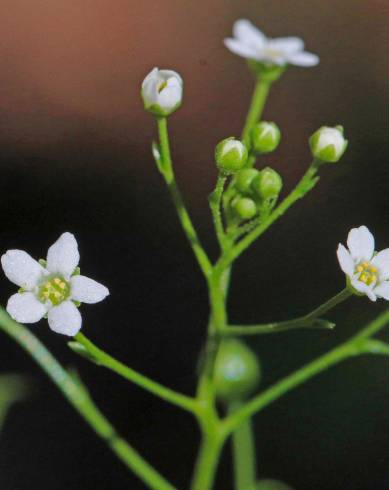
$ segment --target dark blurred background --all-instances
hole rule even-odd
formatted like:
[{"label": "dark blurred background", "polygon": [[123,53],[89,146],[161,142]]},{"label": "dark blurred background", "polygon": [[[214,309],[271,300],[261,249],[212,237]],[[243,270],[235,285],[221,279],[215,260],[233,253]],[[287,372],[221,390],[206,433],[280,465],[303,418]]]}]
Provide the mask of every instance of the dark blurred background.
[{"label": "dark blurred background", "polygon": [[[336,263],[335,248],[351,227],[366,224],[375,234],[378,248],[388,247],[389,175],[389,100],[388,81],[389,5],[386,0],[300,1],[221,0],[195,1],[71,0],[2,0],[0,42],[0,249],[23,248],[38,259],[65,229],[74,233],[79,241],[82,271],[111,288],[111,296],[102,304],[83,307],[84,331],[96,343],[136,369],[190,395],[195,389],[195,363],[204,338],[208,307],[204,283],[182,233],[163,184],[153,164],[149,145],[155,133],[152,116],[144,113],[139,96],[141,80],[153,66],[176,69],[185,78],[185,104],[171,119],[171,136],[177,176],[205,246],[215,258],[217,253],[206,198],[217,177],[212,159],[214,145],[223,137],[240,134],[254,82],[243,60],[229,53],[222,44],[236,18],[248,17],[270,36],[300,35],[306,41],[307,49],[321,56],[320,66],[309,69],[291,68],[273,90],[264,117],[276,121],[284,132],[281,149],[265,160],[283,175],[287,192],[309,164],[308,137],[321,124],[343,124],[351,144],[341,163],[323,168],[320,186],[273,227],[254,248],[243,256],[235,270],[230,305],[231,320],[244,323],[290,318],[313,308],[344,287],[344,277]],[[269,406],[256,420],[259,476],[280,478],[299,490],[376,490],[389,488],[389,361],[384,358],[358,358],[334,368]],[[3,335],[0,344],[1,371],[27,372],[35,379],[36,396],[12,409],[0,438],[0,489],[8,490],[144,489],[143,485],[124,468],[70,407],[28,356]],[[52,333],[43,321],[31,328],[64,364],[76,367],[102,409],[131,443],[180,489],[187,488],[200,436],[192,419],[109,373],[76,357],[66,347],[66,338]],[[351,335],[386,307],[383,301],[373,304],[357,297],[328,315],[338,324],[336,332],[293,332],[249,340],[263,363],[263,388]],[[220,468],[217,489],[231,490],[231,464],[227,448]],[[1,301],[4,305],[16,287],[1,277]]]}]

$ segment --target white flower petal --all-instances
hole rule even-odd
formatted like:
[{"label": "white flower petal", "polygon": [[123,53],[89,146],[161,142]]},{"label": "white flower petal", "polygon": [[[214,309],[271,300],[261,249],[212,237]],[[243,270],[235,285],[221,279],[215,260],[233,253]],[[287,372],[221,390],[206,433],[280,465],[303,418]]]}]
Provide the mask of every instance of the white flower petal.
[{"label": "white flower petal", "polygon": [[253,47],[240,41],[230,38],[224,40],[225,46],[233,53],[248,59],[254,59],[260,61],[264,59],[264,57],[261,50],[257,50]]},{"label": "white flower petal", "polygon": [[158,94],[157,103],[162,109],[172,109],[180,103],[182,99],[182,90],[181,86],[177,85],[177,81],[175,84],[168,85]]},{"label": "white flower petal", "polygon": [[47,261],[47,270],[52,273],[61,273],[65,278],[69,278],[74,271],[78,264],[80,259],[77,242],[73,234],[65,232],[59,238],[48,250]]},{"label": "white flower petal", "polygon": [[351,285],[354,289],[363,294],[367,295],[370,300],[372,301],[376,301],[376,296],[371,286],[369,286],[355,278],[351,280]]},{"label": "white flower petal", "polygon": [[15,284],[27,290],[32,290],[39,282],[45,273],[45,269],[25,251],[19,250],[9,250],[1,257],[1,261],[4,272],[8,279]]},{"label": "white flower petal", "polygon": [[106,287],[94,280],[87,277],[80,275],[71,277],[71,297],[75,300],[84,303],[90,303],[88,304],[96,303],[102,301],[105,297],[109,295],[109,291]]},{"label": "white flower petal", "polygon": [[245,19],[240,19],[235,22],[233,26],[233,33],[234,37],[245,44],[249,44],[256,47],[260,47],[264,45],[267,39],[265,35],[249,21]]},{"label": "white flower petal", "polygon": [[148,85],[150,81],[155,80],[158,78],[158,68],[156,67],[155,66],[145,78],[142,83],[142,89],[145,89],[146,85]]},{"label": "white flower petal", "polygon": [[363,260],[370,261],[373,255],[374,251],[374,238],[366,226],[361,226],[358,228],[354,228],[349,232],[347,242],[348,247],[351,254],[354,260],[358,262]]},{"label": "white flower petal", "polygon": [[82,323],[82,319],[80,314],[76,306],[70,301],[66,301],[52,308],[48,313],[48,320],[49,326],[54,332],[62,334],[69,336],[73,336],[77,334],[81,327]]},{"label": "white flower petal", "polygon": [[47,312],[47,307],[37,299],[33,293],[29,292],[17,293],[9,298],[6,309],[10,316],[15,320],[22,323],[34,323],[40,321]]},{"label": "white flower petal", "polygon": [[286,54],[286,58],[288,63],[296,66],[308,67],[317,65],[320,61],[318,56],[314,54],[307,52],[298,52],[296,53]]},{"label": "white flower petal", "polygon": [[379,276],[380,280],[384,280],[389,279],[389,249],[384,249],[378,253],[373,258],[370,263],[378,268]]},{"label": "white flower petal", "polygon": [[351,277],[353,277],[352,276],[354,272],[355,264],[350,254],[346,248],[341,244],[338,245],[337,254],[338,260],[341,268],[344,273]]},{"label": "white flower petal", "polygon": [[178,85],[182,87],[183,85],[183,80],[181,76],[175,71],[167,69],[161,69],[163,70],[159,70],[159,74],[163,79],[169,83],[173,82],[171,81],[177,82]]},{"label": "white flower petal", "polygon": [[386,299],[384,300],[389,300],[389,282],[387,281],[381,282],[378,286],[374,288],[374,292],[377,296]]},{"label": "white flower petal", "polygon": [[285,37],[279,38],[270,39],[268,45],[270,47],[278,50],[282,50],[285,53],[289,54],[294,53],[298,51],[302,51],[304,48],[304,43],[302,39],[297,37]]}]

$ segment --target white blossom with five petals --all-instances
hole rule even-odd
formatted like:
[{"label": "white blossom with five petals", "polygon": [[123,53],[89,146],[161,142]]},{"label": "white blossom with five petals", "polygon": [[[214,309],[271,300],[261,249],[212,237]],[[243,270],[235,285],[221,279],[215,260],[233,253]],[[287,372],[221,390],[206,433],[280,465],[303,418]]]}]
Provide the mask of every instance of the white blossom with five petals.
[{"label": "white blossom with five petals", "polygon": [[338,245],[337,255],[341,269],[348,276],[350,285],[355,290],[359,293],[367,295],[370,300],[374,301],[378,298],[383,298],[389,301],[389,247],[375,254],[375,241],[373,236],[366,226],[361,226],[358,228],[354,228],[349,232],[347,242],[348,250],[341,244]]},{"label": "white blossom with five petals", "polygon": [[224,40],[226,47],[235,54],[248,59],[280,66],[283,66],[288,64],[306,67],[314,66],[319,63],[319,59],[317,55],[304,51],[304,44],[303,40],[297,37],[269,38],[267,37],[249,21],[245,19],[240,19],[235,22],[233,26],[233,38],[228,38]]},{"label": "white blossom with five petals", "polygon": [[47,315],[49,326],[55,332],[73,337],[80,330],[82,323],[82,318],[75,303],[96,303],[102,301],[109,293],[108,289],[101,284],[87,277],[77,274],[77,268],[80,258],[76,238],[70,233],[66,232],[49,248],[46,261],[44,265],[34,259],[27,253],[21,250],[8,250],[1,258],[1,262],[4,272],[8,279],[20,287],[20,291],[9,298],[6,310],[14,320],[23,323],[33,323],[37,322]]}]

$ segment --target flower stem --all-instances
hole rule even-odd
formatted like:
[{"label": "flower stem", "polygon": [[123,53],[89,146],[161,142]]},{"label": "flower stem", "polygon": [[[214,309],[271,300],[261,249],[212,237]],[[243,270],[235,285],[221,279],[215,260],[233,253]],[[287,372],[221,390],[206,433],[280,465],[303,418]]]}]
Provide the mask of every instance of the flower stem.
[{"label": "flower stem", "polygon": [[[370,337],[386,326],[389,322],[389,309],[378,317],[360,332],[339,346],[299,369],[264,391],[225,419],[223,423],[227,432],[233,432],[248,418],[261,411],[267,406],[294,388],[332,366],[347,358],[357,355],[369,353],[375,353],[374,348],[371,343]],[[376,354],[387,354],[382,347]]]},{"label": "flower stem", "polygon": [[216,471],[220,456],[223,444],[223,439],[221,439],[217,436],[213,434],[204,434],[197,459],[193,478],[191,486],[191,490],[211,490],[215,479]]},{"label": "flower stem", "polygon": [[46,348],[28,329],[12,320],[4,310],[0,307],[0,328],[30,354],[37,363],[46,373],[56,385],[73,407],[105,442],[121,461],[141,479],[152,490],[176,490],[173,486],[166,480],[119,435],[111,424],[95,405],[84,385],[77,379],[64,369]]},{"label": "flower stem", "polygon": [[261,116],[268,96],[269,91],[271,87],[271,81],[262,79],[258,76],[255,86],[251,101],[250,106],[242,133],[242,140],[246,145],[249,150],[250,143],[250,132],[253,126],[257,123]]},{"label": "flower stem", "polygon": [[348,288],[345,289],[311,312],[306,315],[290,320],[254,325],[234,325],[226,326],[221,329],[221,334],[227,336],[250,335],[255,335],[275,333],[302,328],[313,329],[333,329],[335,325],[331,322],[318,317],[352,296],[352,294]]},{"label": "flower stem", "polygon": [[83,334],[80,331],[74,338],[82,345],[83,345],[92,358],[98,361],[99,364],[115,372],[124,378],[134,383],[153,394],[170,403],[190,412],[195,413],[197,409],[197,405],[196,400],[192,398],[179,393],[164,386],[137,372],[114,358],[99,348],[94,344]]},{"label": "flower stem", "polygon": [[157,121],[161,152],[163,165],[162,166],[162,172],[170,193],[183,229],[189,242],[200,267],[204,275],[208,277],[211,272],[212,265],[200,242],[196,231],[193,225],[190,217],[186,209],[183,199],[176,182],[172,163],[169,140],[167,125],[167,118],[163,117],[158,117]]},{"label": "flower stem", "polygon": [[222,218],[221,211],[221,204],[223,192],[225,184],[227,177],[223,174],[219,174],[214,192],[210,196],[210,206],[213,218],[215,230],[220,247],[224,249],[226,244],[225,235]]},{"label": "flower stem", "polygon": [[[246,490],[250,488],[254,488],[254,484],[256,480],[256,454],[254,437],[252,423],[252,419],[248,418],[232,433],[232,445],[234,468],[235,490]],[[228,406],[228,413],[232,414],[243,405],[237,402]]]}]

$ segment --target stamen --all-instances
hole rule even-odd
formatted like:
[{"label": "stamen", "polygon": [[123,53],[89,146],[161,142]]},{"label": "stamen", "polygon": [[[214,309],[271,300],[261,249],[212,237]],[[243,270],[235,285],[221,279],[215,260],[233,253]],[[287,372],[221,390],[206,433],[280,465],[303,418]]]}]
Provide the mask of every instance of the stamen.
[{"label": "stamen", "polygon": [[70,284],[61,277],[55,276],[45,282],[41,287],[38,293],[38,297],[43,303],[50,301],[54,306],[58,305],[68,298],[70,294]]}]

